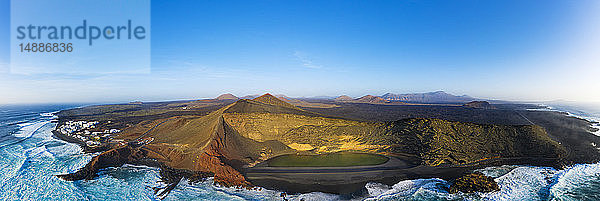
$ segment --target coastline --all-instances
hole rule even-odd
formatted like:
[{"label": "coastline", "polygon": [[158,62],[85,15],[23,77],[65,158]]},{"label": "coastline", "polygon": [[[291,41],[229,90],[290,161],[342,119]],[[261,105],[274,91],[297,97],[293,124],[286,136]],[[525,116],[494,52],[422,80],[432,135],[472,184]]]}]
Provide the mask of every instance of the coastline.
[{"label": "coastline", "polygon": [[[389,185],[394,184],[402,180],[413,179],[441,178],[450,181],[457,178],[470,171],[487,167],[506,165],[524,165],[553,167],[561,170],[565,165],[559,158],[547,159],[531,157],[532,158],[502,158],[485,160],[470,164],[455,166],[441,166],[437,167],[425,166],[420,166],[416,168],[382,170],[374,177],[364,177],[360,172],[354,173],[338,172],[328,176],[321,173],[299,175],[298,173],[287,174],[281,173],[279,178],[273,173],[258,173],[250,171],[241,171],[254,185],[271,189],[281,190],[285,192],[299,193],[314,192],[318,191],[339,194],[351,194],[362,190],[367,182],[377,182]],[[85,167],[74,173],[58,176],[66,180],[93,179],[98,171],[107,167],[119,167],[125,164],[142,165],[160,168],[163,180],[171,182],[163,193],[167,193],[174,188],[182,178],[196,178],[195,181],[199,181],[212,175],[206,172],[197,172],[180,169],[175,169],[149,157],[148,153],[149,149],[143,146],[131,146],[130,144],[122,146],[104,146],[103,150],[91,148],[81,141],[62,134],[53,130],[54,135],[61,140],[76,143],[85,150],[90,152],[99,151],[104,151]],[[339,183],[340,178],[364,178],[358,182],[348,183]],[[314,179],[320,179],[316,183]],[[232,185],[223,184],[227,187]],[[397,175],[395,176],[384,176],[386,175]]]},{"label": "coastline", "polygon": [[88,180],[98,178],[98,172],[110,167],[121,167],[124,165],[128,164],[136,166],[144,166],[158,168],[161,180],[166,186],[163,188],[154,188],[153,190],[158,197],[164,197],[172,190],[173,190],[182,179],[185,178],[192,182],[201,182],[212,176],[212,173],[202,172],[198,172],[189,170],[172,168],[157,160],[147,157],[148,151],[143,149],[140,147],[135,148],[128,145],[121,147],[111,147],[105,146],[100,148],[107,150],[92,149],[88,147],[80,141],[59,134],[56,137],[61,140],[78,145],[87,153],[98,152],[103,152],[92,158],[92,160],[76,172],[59,175],[54,175],[66,181]]},{"label": "coastline", "polygon": [[[557,112],[562,113],[567,116],[576,118],[587,121],[588,122],[590,127],[596,130],[590,130],[589,132],[597,136],[600,136],[600,117],[588,112],[574,108],[570,108],[574,106],[571,106],[567,105],[555,106],[544,104],[537,104],[542,108],[528,109],[526,110],[531,111],[540,111]],[[578,111],[576,112],[573,111]],[[578,114],[575,113],[580,113]]]},{"label": "coastline", "polygon": [[60,124],[60,120],[57,116],[58,121],[57,125],[51,130],[53,138],[69,143],[75,144],[81,148],[84,153],[101,153],[96,156],[82,168],[75,172],[61,175],[54,175],[64,180],[70,181],[95,179],[100,171],[109,167],[121,167],[126,164],[137,166],[142,166],[158,168],[161,182],[167,185],[161,188],[156,187],[152,189],[159,198],[164,198],[169,192],[175,188],[180,181],[184,178],[193,183],[197,182],[201,182],[213,176],[211,173],[172,168],[162,162],[156,160],[148,157],[148,149],[144,149],[143,146],[133,146],[129,144],[122,146],[115,144],[106,143],[101,146],[95,147],[91,147],[80,140],[63,134],[56,129]]}]

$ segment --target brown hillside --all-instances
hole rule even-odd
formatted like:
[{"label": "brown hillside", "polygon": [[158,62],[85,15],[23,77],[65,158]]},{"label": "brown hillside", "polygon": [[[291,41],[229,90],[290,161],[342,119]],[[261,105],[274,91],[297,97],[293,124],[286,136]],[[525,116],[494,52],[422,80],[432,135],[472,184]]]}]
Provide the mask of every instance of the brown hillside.
[{"label": "brown hillside", "polygon": [[366,103],[387,103],[390,102],[380,97],[369,95],[367,95],[360,98],[356,99],[357,102]]},{"label": "brown hillside", "polygon": [[227,113],[262,113],[285,114],[295,114],[311,116],[321,116],[315,113],[305,111],[281,100],[274,97],[269,94],[266,94],[253,100],[242,99],[238,100],[235,104],[230,105],[224,112]]},{"label": "brown hillside", "polygon": [[220,95],[216,98],[214,99],[221,100],[229,100],[233,99],[234,100],[239,99],[239,98],[229,93]]}]

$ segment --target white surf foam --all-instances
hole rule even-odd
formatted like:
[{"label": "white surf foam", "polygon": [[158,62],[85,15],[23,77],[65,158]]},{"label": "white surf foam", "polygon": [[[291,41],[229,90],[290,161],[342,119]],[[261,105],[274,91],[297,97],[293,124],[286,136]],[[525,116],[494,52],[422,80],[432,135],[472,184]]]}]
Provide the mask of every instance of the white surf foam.
[{"label": "white surf foam", "polygon": [[20,128],[25,127],[31,125],[35,124],[33,123],[35,122],[27,122],[25,123],[21,123],[17,124]]},{"label": "white surf foam", "polygon": [[39,115],[46,117],[51,117],[55,115],[52,113],[42,113]]},{"label": "white surf foam", "polygon": [[500,177],[510,172],[514,169],[520,167],[516,165],[502,165],[504,166],[494,167],[488,167],[483,169],[475,170],[475,172],[479,172],[487,176],[493,177],[495,178]]},{"label": "white surf foam", "polygon": [[55,115],[57,114],[56,113],[60,112],[58,111],[54,111],[56,112],[42,113],[41,112],[40,116],[45,117],[47,117],[51,119],[56,119],[59,117]]},{"label": "white surf foam", "polygon": [[489,176],[494,177],[501,190],[496,192],[467,194],[462,193],[454,194],[450,194],[443,189],[448,187],[449,183],[440,179],[426,179],[408,180],[402,181],[390,187],[386,185],[375,183],[369,183],[365,186],[371,196],[365,200],[502,200],[579,200],[583,199],[594,200],[600,200],[600,163],[596,164],[581,164],[562,170],[558,170],[548,167],[514,166],[507,165],[498,167],[492,167],[476,170]]},{"label": "white surf foam", "polygon": [[370,198],[371,197],[375,197],[385,193],[392,189],[391,188],[391,187],[387,185],[374,182],[370,182],[366,184],[365,187],[367,190]]},{"label": "white surf foam", "polygon": [[[445,198],[449,199],[454,196],[444,191],[440,187],[449,185],[445,180],[435,178],[433,179],[421,179],[400,181],[400,182],[394,185],[388,190],[380,194],[366,199],[367,200],[385,200],[422,199],[430,197]],[[378,185],[380,186],[376,187],[381,189],[375,190],[371,189],[369,193],[379,191],[385,189],[385,186]],[[371,184],[371,188],[374,186]]]},{"label": "white surf foam", "polygon": [[546,199],[548,196],[548,188],[555,180],[556,169],[545,167],[519,167],[500,177],[495,179],[498,183],[501,190],[497,192],[482,194],[482,197],[491,200],[518,200],[522,199],[529,200],[535,200]]},{"label": "white surf foam", "polygon": [[20,124],[19,123],[20,127],[22,124],[22,128],[19,131],[14,134],[15,137],[19,137],[24,138],[32,136],[33,134],[43,126],[49,122],[47,121],[43,121],[41,122],[31,122]]},{"label": "white surf foam", "polygon": [[47,157],[53,160],[55,159],[53,154],[48,151],[45,146],[39,146],[41,147],[36,147],[26,150],[26,156],[29,158],[36,158]]},{"label": "white surf foam", "polygon": [[600,200],[600,162],[595,164],[579,164],[561,171],[556,183],[550,188],[550,192],[553,199],[560,200],[575,200],[585,198],[591,200]]}]

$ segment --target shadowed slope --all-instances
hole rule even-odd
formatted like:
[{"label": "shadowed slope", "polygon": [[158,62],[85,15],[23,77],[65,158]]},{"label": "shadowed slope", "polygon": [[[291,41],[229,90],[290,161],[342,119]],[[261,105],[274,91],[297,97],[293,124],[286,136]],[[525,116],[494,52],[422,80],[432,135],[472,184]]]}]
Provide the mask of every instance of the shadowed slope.
[{"label": "shadowed slope", "polygon": [[177,123],[179,126],[170,132],[158,133],[150,135],[156,139],[152,144],[145,146],[150,149],[167,156],[171,160],[167,162],[169,166],[180,169],[187,169],[197,171],[211,172],[215,174],[215,181],[225,183],[228,185],[248,185],[244,178],[239,172],[241,167],[260,159],[261,155],[265,156],[269,153],[278,152],[285,152],[288,147],[277,141],[258,142],[241,136],[223,120],[223,112],[236,104],[233,104],[200,118],[189,120],[183,123]]},{"label": "shadowed slope", "polygon": [[253,100],[242,99],[231,105],[223,113],[261,113],[284,114],[294,114],[312,116],[322,116],[320,114],[305,111],[290,104],[274,97],[269,94],[266,94]]},{"label": "shadowed slope", "polygon": [[[542,127],[534,125],[523,125],[519,126],[505,125],[491,125],[457,122],[435,119],[405,119],[385,124],[385,132],[373,132],[363,137],[367,143],[389,145],[388,151],[394,153],[405,153],[417,155],[422,159],[424,164],[432,166],[443,165],[453,165],[470,163],[482,160],[504,158],[523,158],[523,163],[535,164],[535,158],[544,159],[553,159],[557,161],[566,154],[565,148],[551,139]],[[545,164],[549,166],[557,164]]]}]

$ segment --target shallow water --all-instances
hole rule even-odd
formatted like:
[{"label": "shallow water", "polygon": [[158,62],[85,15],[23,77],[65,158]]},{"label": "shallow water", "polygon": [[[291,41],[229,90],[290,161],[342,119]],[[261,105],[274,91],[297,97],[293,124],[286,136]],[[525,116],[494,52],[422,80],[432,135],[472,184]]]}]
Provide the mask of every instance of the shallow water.
[{"label": "shallow water", "polygon": [[[73,172],[84,166],[95,154],[84,154],[78,146],[53,138],[50,131],[56,126],[50,122],[52,116],[41,116],[41,114],[71,107],[74,105],[53,105],[37,106],[0,106],[0,170],[0,200],[160,200],[154,194],[152,188],[165,186],[160,181],[158,169],[149,167],[126,165],[122,167],[105,169],[99,173],[99,177],[93,180],[72,182],[60,180],[53,175]],[[462,194],[449,194],[445,189],[449,186],[449,182],[439,179],[422,179],[402,181],[392,186],[375,183],[367,183],[364,195],[357,197],[347,197],[317,192],[286,196],[291,200],[446,200],[600,200],[600,164],[581,164],[562,170],[557,170],[547,167],[510,166],[494,167],[478,170],[487,175],[495,177],[502,191],[492,193]],[[212,180],[192,184],[184,180],[163,200],[281,200],[280,192],[265,189],[253,190],[244,190],[233,188],[226,188],[213,185]]]}]

